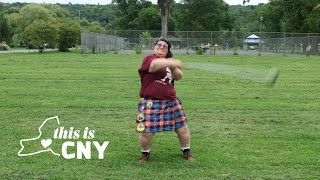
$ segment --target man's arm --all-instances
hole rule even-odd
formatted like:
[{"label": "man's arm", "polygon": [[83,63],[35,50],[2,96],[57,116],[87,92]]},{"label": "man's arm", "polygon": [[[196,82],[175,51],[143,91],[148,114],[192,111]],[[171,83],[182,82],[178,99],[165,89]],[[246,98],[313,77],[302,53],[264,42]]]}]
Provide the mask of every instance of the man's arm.
[{"label": "man's arm", "polygon": [[154,73],[152,72],[156,72],[162,69],[167,67],[171,67],[173,65],[173,61],[169,59],[163,58],[158,58],[154,59],[151,63],[149,68],[149,72]]},{"label": "man's arm", "polygon": [[173,79],[175,80],[179,80],[181,79],[183,74],[181,68],[182,70],[182,64],[180,60],[176,60],[171,58],[165,59],[167,58],[157,58],[152,61],[149,68],[149,72],[156,72],[164,68],[169,67],[171,71]]},{"label": "man's arm", "polygon": [[170,69],[172,74],[172,78],[175,80],[180,80],[182,78],[183,74],[182,70],[178,68],[173,68],[175,69]]}]

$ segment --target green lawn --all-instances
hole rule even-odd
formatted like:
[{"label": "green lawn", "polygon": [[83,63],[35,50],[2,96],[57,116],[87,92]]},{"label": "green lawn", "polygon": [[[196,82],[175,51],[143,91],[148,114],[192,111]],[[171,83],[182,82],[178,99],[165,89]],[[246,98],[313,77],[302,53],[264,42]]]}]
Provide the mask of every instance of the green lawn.
[{"label": "green lawn", "polygon": [[[278,67],[281,71],[279,79],[273,88],[267,87],[261,83],[230,76],[197,70],[184,69],[184,78],[176,83],[177,94],[181,100],[187,115],[192,141],[192,150],[197,159],[194,163],[183,160],[179,148],[179,142],[174,132],[156,133],[154,140],[150,162],[146,165],[137,164],[140,153],[135,126],[135,116],[139,95],[140,81],[137,71],[144,55],[84,55],[73,52],[69,53],[46,52],[44,53],[0,54],[0,114],[1,120],[0,179],[171,179],[316,179],[320,177],[320,62],[318,56],[279,57],[253,56],[216,56],[180,55],[175,57],[185,62],[198,62],[232,65],[239,67],[267,69],[271,67]],[[33,138],[39,135],[38,128],[45,119],[53,116],[58,116],[64,129],[72,127],[83,132],[86,126],[95,131],[93,141],[110,141],[103,160],[99,160],[96,149],[92,151],[92,159],[65,159],[47,152],[21,158],[17,154],[20,149],[20,139]],[[51,148],[60,153],[62,143],[66,141],[88,141],[81,137],[77,139],[54,140]],[[42,138],[48,139],[53,137],[52,133],[57,125],[48,123]],[[29,151],[36,151],[40,146],[36,145],[27,147]],[[76,152],[76,147],[71,148],[69,153]]]}]

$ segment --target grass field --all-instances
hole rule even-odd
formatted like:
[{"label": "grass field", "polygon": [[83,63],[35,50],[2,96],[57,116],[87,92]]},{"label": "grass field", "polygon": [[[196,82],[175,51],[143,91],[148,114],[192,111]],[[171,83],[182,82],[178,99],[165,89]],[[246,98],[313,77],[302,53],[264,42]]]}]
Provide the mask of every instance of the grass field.
[{"label": "grass field", "polygon": [[[272,89],[260,83],[235,77],[185,68],[183,80],[176,82],[177,94],[181,100],[187,115],[192,141],[192,150],[197,159],[194,163],[183,160],[179,148],[179,142],[174,132],[159,133],[155,135],[150,162],[146,165],[137,164],[140,154],[134,120],[139,96],[140,81],[137,71],[144,55],[84,55],[74,52],[67,53],[48,52],[41,54],[36,53],[18,54],[0,54],[0,114],[1,120],[0,179],[318,179],[320,175],[320,60],[318,56],[309,57],[221,56],[180,55],[175,57],[186,62],[199,62],[223,64],[241,67],[266,69],[277,66],[281,71],[280,79]],[[38,137],[38,128],[45,119],[53,116],[59,116],[61,127],[79,129],[81,133],[86,126],[95,131],[93,141],[111,141],[105,152],[105,159],[99,160],[96,151],[92,151],[92,159],[65,159],[47,152],[21,158],[17,154],[21,147],[19,143],[20,139]],[[61,144],[66,141],[87,141],[80,137],[79,139],[66,139],[54,140],[51,147],[61,154]],[[47,124],[43,138],[51,138],[57,124]],[[28,151],[36,151],[41,145],[39,143],[28,147]],[[70,147],[70,153],[76,152],[76,147]]]}]

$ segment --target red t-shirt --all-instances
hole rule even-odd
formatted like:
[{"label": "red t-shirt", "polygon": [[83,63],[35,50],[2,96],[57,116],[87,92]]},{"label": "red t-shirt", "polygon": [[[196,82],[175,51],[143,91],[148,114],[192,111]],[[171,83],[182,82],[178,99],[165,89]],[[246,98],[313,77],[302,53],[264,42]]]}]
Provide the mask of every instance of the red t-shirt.
[{"label": "red t-shirt", "polygon": [[143,61],[139,70],[138,71],[141,78],[141,82],[140,97],[156,99],[165,100],[171,100],[176,99],[176,92],[174,88],[174,81],[170,70],[168,67],[152,73],[149,72],[149,68],[152,61],[158,57],[154,54],[150,54],[145,57]]}]

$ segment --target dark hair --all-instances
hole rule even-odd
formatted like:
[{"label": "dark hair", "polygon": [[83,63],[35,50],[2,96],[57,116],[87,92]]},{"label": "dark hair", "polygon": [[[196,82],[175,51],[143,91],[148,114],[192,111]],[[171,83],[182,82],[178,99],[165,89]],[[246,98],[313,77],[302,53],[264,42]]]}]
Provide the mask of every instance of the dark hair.
[{"label": "dark hair", "polygon": [[172,58],[173,56],[171,50],[170,50],[172,46],[170,42],[171,41],[169,41],[166,39],[162,37],[159,37],[155,43],[156,44],[160,41],[161,41],[165,42],[168,46],[168,52],[166,56],[166,58]]}]

